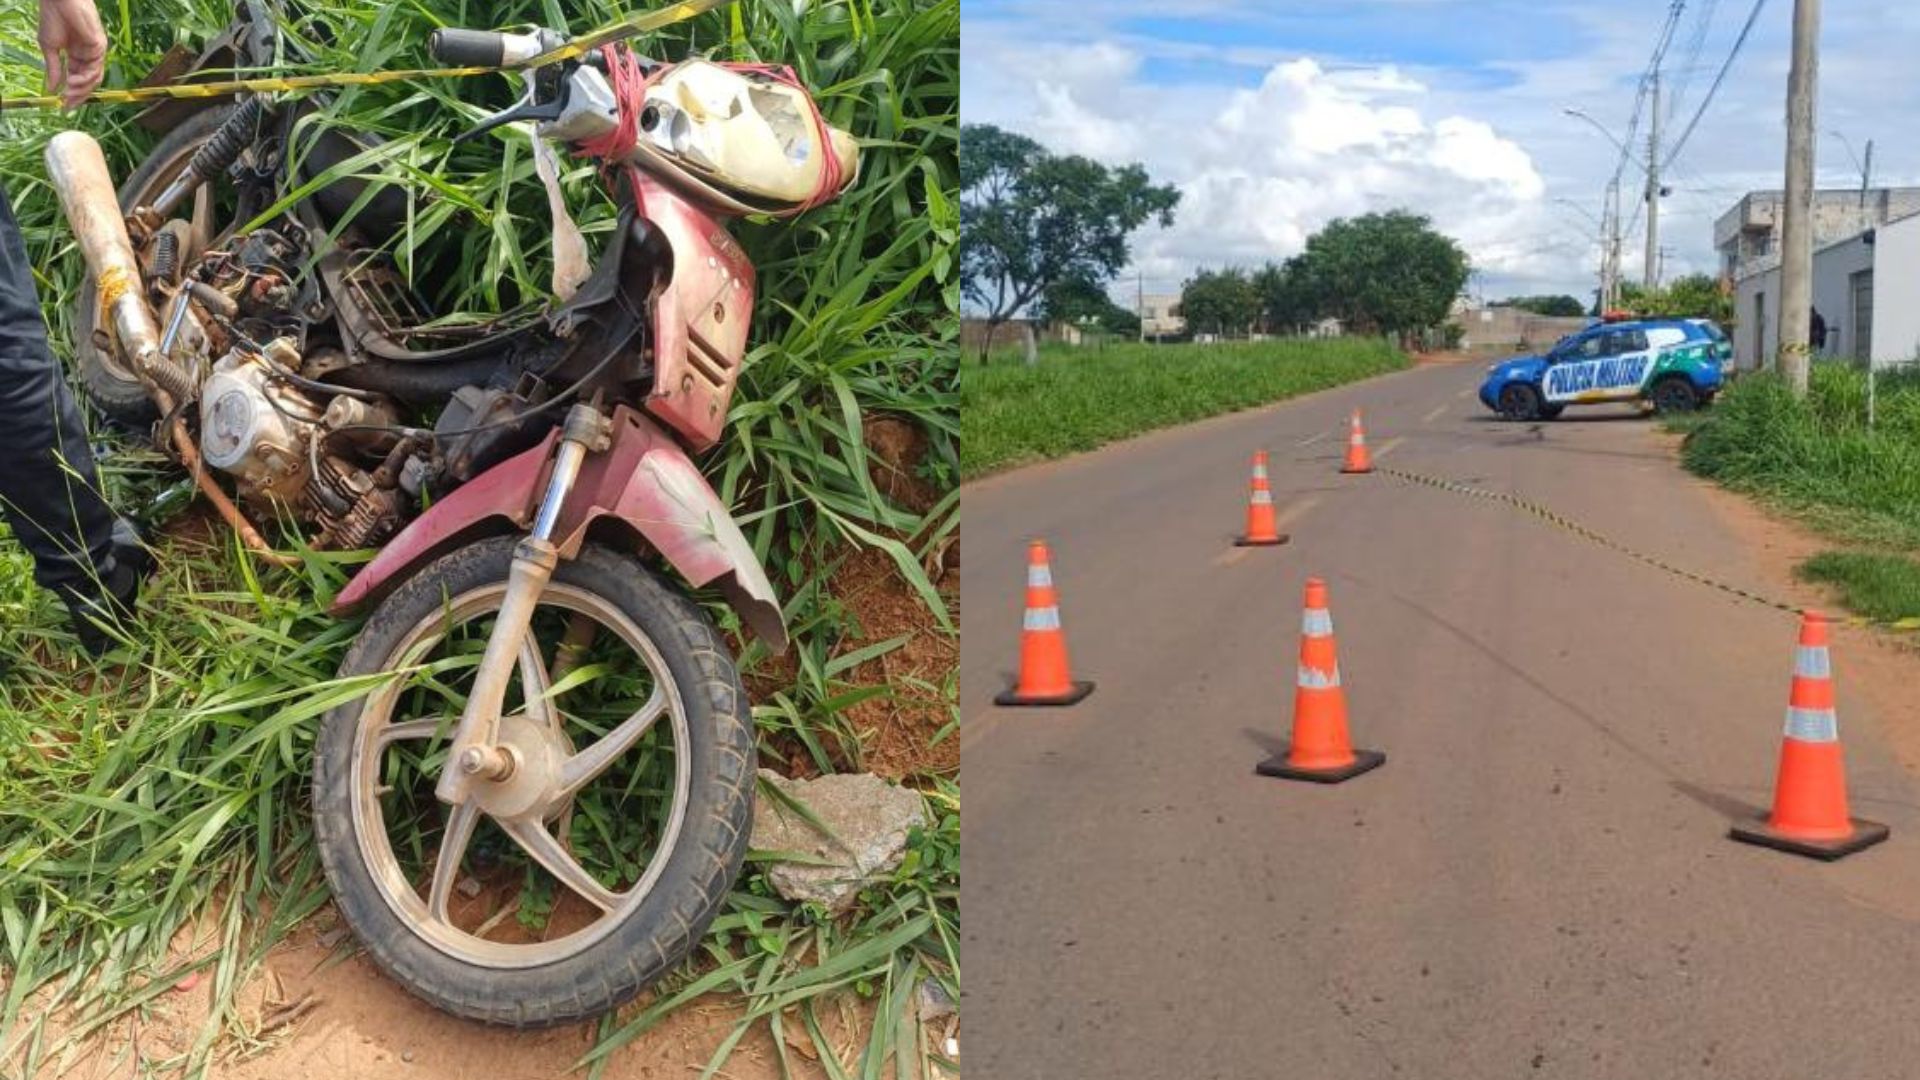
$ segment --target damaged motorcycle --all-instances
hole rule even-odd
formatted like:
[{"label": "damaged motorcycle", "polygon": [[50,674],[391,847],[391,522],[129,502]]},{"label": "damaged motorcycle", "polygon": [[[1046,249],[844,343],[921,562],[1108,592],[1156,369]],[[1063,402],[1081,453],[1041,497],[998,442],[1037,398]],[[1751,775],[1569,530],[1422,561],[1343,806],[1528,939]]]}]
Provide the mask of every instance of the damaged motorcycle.
[{"label": "damaged motorcycle", "polygon": [[[392,249],[410,210],[401,188],[323,174],[375,142],[311,123],[325,96],[168,102],[142,119],[166,133],[117,191],[95,140],[70,130],[50,142],[45,162],[89,271],[77,315],[79,373],[96,406],[121,424],[151,430],[261,559],[279,559],[255,523],[298,529],[315,551],[378,549],[332,602],[336,615],[365,615],[314,742],[313,832],[339,912],[383,971],[441,1009],[490,1023],[535,1027],[595,1016],[634,996],[689,956],[732,889],[748,844],[756,760],[749,704],[727,642],[688,590],[711,587],[774,652],[785,648],[781,606],[753,550],[692,459],[720,441],[747,347],[756,272],[725,225],[741,215],[791,216],[836,198],[858,172],[854,139],[830,125],[788,69],[702,61],[653,62],[615,43],[554,64],[536,61],[564,43],[560,34],[441,30],[428,50],[442,64],[516,67],[525,96],[462,137],[529,122],[555,216],[555,302],[533,312],[483,321],[438,318],[406,283]],[[602,162],[619,210],[592,265],[559,197],[549,142]],[[269,70],[277,47],[272,14],[248,0],[235,22],[186,71]]]}]

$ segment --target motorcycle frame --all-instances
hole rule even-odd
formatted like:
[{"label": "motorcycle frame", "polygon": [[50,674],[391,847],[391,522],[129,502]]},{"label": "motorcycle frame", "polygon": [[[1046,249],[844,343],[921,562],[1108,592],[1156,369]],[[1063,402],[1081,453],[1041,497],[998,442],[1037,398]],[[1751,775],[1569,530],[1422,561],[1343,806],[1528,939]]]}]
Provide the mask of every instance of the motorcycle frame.
[{"label": "motorcycle frame", "polygon": [[[644,269],[648,280],[622,280],[619,287],[643,295],[652,323],[654,390],[643,403],[647,416],[624,404],[614,406],[604,447],[582,446],[578,477],[556,488],[555,474],[567,441],[558,426],[534,447],[504,460],[453,490],[402,529],[348,584],[330,605],[334,615],[349,616],[366,609],[441,554],[489,536],[531,531],[542,501],[553,502],[554,557],[570,559],[590,540],[657,555],[695,588],[714,586],[746,625],[777,654],[788,644],[781,605],[751,545],[687,452],[707,450],[719,440],[744,357],[756,281],[753,265],[719,220],[660,180],[632,170],[636,217],[657,235],[663,256]],[[261,0],[241,0],[235,23],[192,62],[174,61],[172,77],[206,67],[266,62],[272,55],[271,17]],[[141,114],[142,125],[158,131],[179,124],[193,111],[223,103],[213,99]],[[342,311],[355,303],[344,289],[328,289],[331,301]],[[364,313],[337,314],[343,328],[366,324]]]}]

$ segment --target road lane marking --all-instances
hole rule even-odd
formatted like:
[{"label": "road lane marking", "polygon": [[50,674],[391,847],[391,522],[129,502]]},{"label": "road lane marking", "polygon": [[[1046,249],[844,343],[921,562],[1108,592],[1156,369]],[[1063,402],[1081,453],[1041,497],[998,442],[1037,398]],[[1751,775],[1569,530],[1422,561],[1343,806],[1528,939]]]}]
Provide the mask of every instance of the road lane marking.
[{"label": "road lane marking", "polygon": [[1471,395],[1475,389],[1471,387],[1467,387],[1456,393],[1455,397],[1458,399],[1465,399]]},{"label": "road lane marking", "polygon": [[1388,440],[1373,452],[1373,457],[1384,457],[1404,442],[1404,437],[1395,437]]},{"label": "road lane marking", "polygon": [[1449,407],[1445,403],[1437,406],[1426,414],[1422,419],[1422,423],[1430,423],[1437,419],[1447,411]]},{"label": "road lane marking", "polygon": [[1328,437],[1330,432],[1323,432],[1298,441],[1294,445],[1297,447],[1303,447],[1311,445]]},{"label": "road lane marking", "polygon": [[[1276,528],[1284,528],[1303,518],[1320,500],[1319,495],[1308,495],[1293,502],[1283,510],[1276,514]],[[1231,547],[1212,560],[1212,565],[1224,567],[1237,563],[1256,549],[1252,547]]]}]

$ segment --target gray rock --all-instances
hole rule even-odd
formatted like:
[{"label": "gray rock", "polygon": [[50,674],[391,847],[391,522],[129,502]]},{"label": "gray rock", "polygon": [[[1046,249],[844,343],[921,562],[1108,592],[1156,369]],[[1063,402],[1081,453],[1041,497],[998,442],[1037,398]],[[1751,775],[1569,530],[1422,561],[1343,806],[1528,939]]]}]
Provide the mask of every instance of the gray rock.
[{"label": "gray rock", "polygon": [[801,805],[832,832],[826,835],[782,800],[763,791],[757,799],[750,844],[755,850],[795,853],[826,861],[824,865],[790,862],[769,863],[766,876],[779,895],[794,902],[817,902],[836,916],[852,908],[860,888],[883,879],[899,866],[905,855],[909,829],[926,821],[921,795],[871,774],[836,774],[809,780],[790,780],[763,768],[758,776]]}]

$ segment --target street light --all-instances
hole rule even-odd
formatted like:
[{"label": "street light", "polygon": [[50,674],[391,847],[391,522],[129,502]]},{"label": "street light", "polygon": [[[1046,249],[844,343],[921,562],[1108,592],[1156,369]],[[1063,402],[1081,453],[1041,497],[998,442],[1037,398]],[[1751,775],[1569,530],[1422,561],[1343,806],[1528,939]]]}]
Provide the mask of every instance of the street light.
[{"label": "street light", "polygon": [[1611,131],[1599,121],[1588,114],[1578,109],[1565,107],[1562,113],[1585,121],[1601,133],[1620,153],[1624,159],[1631,161],[1644,173],[1646,168]]}]

